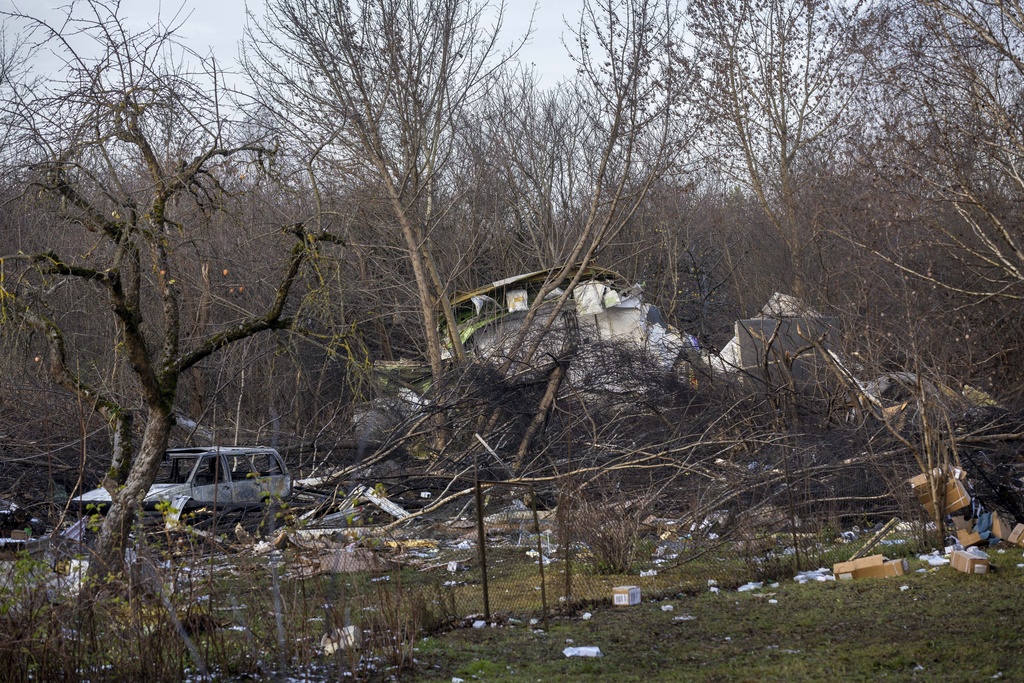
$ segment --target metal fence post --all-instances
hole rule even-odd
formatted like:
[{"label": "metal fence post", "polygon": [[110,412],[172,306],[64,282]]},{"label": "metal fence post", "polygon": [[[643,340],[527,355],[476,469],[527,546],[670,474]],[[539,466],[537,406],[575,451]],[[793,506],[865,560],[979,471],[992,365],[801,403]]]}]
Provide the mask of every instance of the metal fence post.
[{"label": "metal fence post", "polygon": [[475,493],[477,517],[478,548],[481,571],[484,608],[484,617],[486,621],[490,622],[489,594],[488,590],[486,548],[486,539],[484,525],[484,516],[482,496],[482,488],[478,477],[475,477]]},{"label": "metal fence post", "polygon": [[540,570],[542,609],[543,624],[546,632],[548,629],[548,611],[546,597],[546,590],[544,568],[544,557],[539,520],[536,503],[536,493],[532,485],[529,488],[531,499],[531,505],[534,524],[534,528],[537,539],[538,559],[538,563]]}]

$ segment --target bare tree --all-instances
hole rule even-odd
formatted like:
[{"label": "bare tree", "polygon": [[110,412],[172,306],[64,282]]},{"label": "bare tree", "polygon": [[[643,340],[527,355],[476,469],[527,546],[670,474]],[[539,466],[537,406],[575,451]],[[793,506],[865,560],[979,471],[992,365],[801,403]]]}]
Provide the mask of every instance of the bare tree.
[{"label": "bare tree", "polygon": [[[19,122],[17,167],[6,169],[24,179],[23,210],[46,215],[46,230],[24,236],[2,260],[4,313],[43,333],[52,379],[104,414],[114,430],[114,457],[104,483],[114,499],[97,540],[95,575],[117,572],[137,508],[154,479],[175,421],[175,403],[182,374],[199,362],[231,344],[265,330],[290,328],[288,305],[304,264],[331,235],[292,225],[269,241],[268,248],[284,248],[279,277],[264,300],[214,333],[201,327],[193,337],[183,319],[182,296],[201,279],[192,251],[202,242],[204,223],[194,220],[194,210],[217,212],[218,199],[249,172],[258,175],[268,156],[265,141],[245,136],[224,108],[221,77],[215,62],[182,52],[174,43],[174,27],[155,26],[133,34],[118,13],[119,5],[98,0],[70,7],[64,24],[55,27],[23,15],[10,17],[28,23],[39,46],[54,47],[65,58],[64,81],[39,85],[8,105]],[[85,355],[74,330],[65,329],[64,290],[77,305],[90,305],[107,327],[104,354]],[[142,443],[133,456],[131,418],[138,412],[144,420]],[[295,242],[289,252],[282,239]]]},{"label": "bare tree", "polygon": [[[680,18],[674,3],[649,0],[586,0],[572,34],[574,39],[570,54],[577,66],[576,79],[562,90],[563,108],[581,113],[582,122],[552,129],[564,119],[550,117],[547,102],[538,110],[526,93],[523,104],[536,109],[535,117],[549,120],[550,134],[568,133],[575,138],[570,142],[562,142],[556,167],[557,181],[521,186],[536,216],[557,215],[573,237],[557,249],[561,266],[536,296],[511,347],[516,349],[532,334],[535,340],[506,363],[506,371],[513,361],[529,365],[544,337],[531,327],[543,309],[544,315],[538,328],[542,333],[553,326],[586,268],[637,215],[654,184],[668,172],[678,171],[683,152],[698,132],[687,99],[692,73],[688,62],[677,49]],[[527,157],[519,163],[519,170],[528,181],[537,162]],[[541,308],[547,297],[561,287],[562,291],[554,306]],[[520,145],[520,150],[531,153],[531,145]],[[515,124],[507,130],[514,135]]]},{"label": "bare tree", "polygon": [[917,3],[889,5],[888,29],[893,38],[883,64],[885,95],[892,104],[885,110],[887,122],[898,124],[901,135],[896,142],[905,160],[898,169],[919,183],[922,197],[939,197],[955,210],[955,218],[931,220],[929,246],[950,260],[947,268],[935,268],[889,259],[903,269],[954,294],[978,300],[990,297],[1020,300],[1024,273],[1024,237],[1019,228],[1020,214],[1016,207],[1024,190],[1024,132],[1019,105],[1024,88],[1024,12],[1018,2],[998,0],[991,2],[960,2],[956,0],[923,0]]},{"label": "bare tree", "polygon": [[805,295],[801,263],[806,236],[805,227],[797,213],[802,164],[807,155],[835,144],[851,124],[850,104],[856,92],[862,61],[856,58],[858,32],[855,28],[861,5],[825,0],[698,0],[690,5],[696,58],[704,74],[700,89],[713,124],[712,153],[727,162],[736,161],[736,168],[726,165],[756,196],[789,253],[789,278],[797,296]]},{"label": "bare tree", "polygon": [[457,356],[462,354],[444,283],[430,248],[431,231],[450,206],[437,204],[438,189],[449,182],[448,173],[456,131],[466,114],[483,95],[493,75],[510,57],[499,50],[498,41],[504,7],[464,0],[271,0],[266,17],[250,34],[249,71],[262,99],[276,111],[289,128],[318,141],[333,173],[351,174],[383,192],[403,242],[414,276],[426,353],[435,383],[443,377],[442,344],[438,331],[438,310],[452,332],[450,344]]}]

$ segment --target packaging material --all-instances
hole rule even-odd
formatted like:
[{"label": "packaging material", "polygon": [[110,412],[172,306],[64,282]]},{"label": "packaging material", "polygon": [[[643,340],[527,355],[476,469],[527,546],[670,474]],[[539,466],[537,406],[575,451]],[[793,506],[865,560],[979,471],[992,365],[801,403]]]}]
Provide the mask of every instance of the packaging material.
[{"label": "packaging material", "polygon": [[955,550],[951,555],[951,566],[959,571],[970,574],[984,574],[989,572],[990,568],[990,563],[988,555],[984,552],[973,548],[968,550]]},{"label": "packaging material", "polygon": [[909,565],[906,559],[895,559],[897,560],[886,561],[881,566],[877,565],[858,570],[855,574],[855,578],[859,579],[866,578],[882,578],[905,575],[909,570]]},{"label": "packaging material", "polygon": [[618,606],[631,606],[640,604],[641,600],[641,589],[637,586],[618,586],[613,588],[613,605]]},{"label": "packaging material", "polygon": [[[964,484],[966,476],[962,469],[957,468],[944,472],[937,467],[932,471],[937,481],[937,485],[943,492],[944,505],[942,511],[945,515],[956,512],[969,505],[971,501]],[[924,506],[929,515],[935,515],[935,507],[931,491],[926,474],[922,473],[910,479],[909,482],[920,503]]]},{"label": "packaging material", "polygon": [[909,571],[909,563],[904,559],[898,559],[890,561],[886,561],[883,555],[874,555],[848,562],[837,563],[833,568],[833,573],[838,580],[849,580],[867,578],[881,578],[904,575]]},{"label": "packaging material", "polygon": [[973,520],[963,515],[954,515],[951,519],[956,530],[972,531],[973,527]]},{"label": "packaging material", "polygon": [[970,532],[957,529],[957,538],[961,546],[968,548],[977,545],[987,544],[986,540],[982,539],[981,535],[975,532]]},{"label": "packaging material", "polygon": [[851,561],[836,563],[833,567],[833,575],[839,580],[851,580],[855,578],[858,570],[881,565],[885,562],[883,555],[873,555]]},{"label": "packaging material", "polygon": [[1024,546],[1024,524],[1017,524],[1010,533],[1006,540],[1012,544]]},{"label": "packaging material", "polygon": [[1001,540],[1008,540],[1013,530],[1013,525],[1008,520],[1003,518],[997,513],[993,511],[991,526],[992,535]]},{"label": "packaging material", "polygon": [[811,581],[821,582],[832,581],[836,581],[836,576],[826,568],[819,568],[815,570],[800,572],[794,577],[794,581],[802,585]]},{"label": "packaging material", "polygon": [[562,650],[565,657],[602,657],[603,655],[598,646],[580,646],[576,647],[567,647]]}]

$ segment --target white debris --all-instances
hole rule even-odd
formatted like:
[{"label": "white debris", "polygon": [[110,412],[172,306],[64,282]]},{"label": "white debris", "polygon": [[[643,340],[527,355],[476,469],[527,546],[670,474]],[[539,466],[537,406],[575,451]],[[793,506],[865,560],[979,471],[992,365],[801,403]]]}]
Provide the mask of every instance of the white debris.
[{"label": "white debris", "polygon": [[664,605],[662,605],[661,610],[664,612],[670,612],[674,610],[674,605],[668,604]]},{"label": "white debris", "polygon": [[743,585],[738,588],[738,592],[746,592],[762,588],[763,586],[763,582],[750,582]]},{"label": "white debris", "polygon": [[826,568],[820,568],[816,570],[807,571],[798,573],[793,580],[802,585],[812,581],[822,582],[829,581],[834,581],[835,579],[830,570]]},{"label": "white debris", "polygon": [[715,586],[713,586],[709,589],[711,593],[715,593],[715,594],[719,593],[719,588]]},{"label": "white debris", "polygon": [[603,655],[598,646],[582,646],[578,647],[568,647],[563,650],[563,654],[567,657],[602,657]]},{"label": "white debris", "polygon": [[944,557],[936,550],[929,554],[919,556],[919,560],[923,561],[934,567],[946,565],[950,562],[948,558]]},{"label": "white debris", "polygon": [[640,572],[640,578],[646,577],[650,577],[655,576],[659,573],[654,569],[649,570]]},{"label": "white debris", "polygon": [[900,587],[901,592],[907,591],[911,588],[908,585],[904,585]]},{"label": "white debris", "polygon": [[487,622],[484,620],[475,620],[473,623],[472,627],[475,629],[479,629],[483,628],[487,626]]},{"label": "white debris", "polygon": [[583,621],[584,620],[589,620],[592,618],[592,614],[589,612],[585,612],[582,616]]},{"label": "white debris", "polygon": [[778,600],[774,599],[769,599],[768,602],[770,604],[778,604]]},{"label": "white debris", "polygon": [[340,650],[357,649],[361,643],[361,632],[354,624],[340,629],[336,629],[332,632],[323,635],[320,644],[324,654],[329,656]]},{"label": "white debris", "polygon": [[696,619],[696,617],[692,615],[682,615],[674,617],[673,621],[691,621]]},{"label": "white debris", "polygon": [[718,584],[717,580],[713,579],[708,579],[707,584],[709,587],[713,586],[717,586]]}]

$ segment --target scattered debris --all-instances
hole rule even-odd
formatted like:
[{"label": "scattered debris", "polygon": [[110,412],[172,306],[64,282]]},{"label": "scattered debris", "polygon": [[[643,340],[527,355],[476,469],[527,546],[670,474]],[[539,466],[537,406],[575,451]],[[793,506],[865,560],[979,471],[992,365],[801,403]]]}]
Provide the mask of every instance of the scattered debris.
[{"label": "scattered debris", "polygon": [[336,629],[332,633],[324,634],[321,639],[320,645],[325,655],[329,656],[340,650],[358,649],[361,645],[361,630],[353,625],[342,628]]},{"label": "scattered debris", "polygon": [[403,519],[409,516],[408,512],[400,506],[394,503],[383,495],[363,485],[357,485],[351,492],[350,497],[357,499],[364,498],[392,516],[396,519]]},{"label": "scattered debris", "polygon": [[942,555],[937,550],[925,555],[920,555],[918,559],[929,564],[929,566],[936,567],[943,566],[949,564],[950,560]]},{"label": "scattered debris", "polygon": [[815,570],[800,572],[794,577],[794,581],[802,585],[811,581],[822,582],[829,581],[833,581],[837,578],[826,568],[820,568]]},{"label": "scattered debris", "polygon": [[602,657],[603,655],[599,647],[595,646],[583,646],[579,647],[568,647],[563,650],[564,657]]},{"label": "scattered debris", "polygon": [[849,558],[851,562],[864,556],[887,535],[899,525],[900,521],[898,517],[893,517],[868,539],[860,549]]}]

